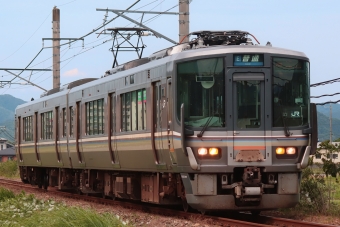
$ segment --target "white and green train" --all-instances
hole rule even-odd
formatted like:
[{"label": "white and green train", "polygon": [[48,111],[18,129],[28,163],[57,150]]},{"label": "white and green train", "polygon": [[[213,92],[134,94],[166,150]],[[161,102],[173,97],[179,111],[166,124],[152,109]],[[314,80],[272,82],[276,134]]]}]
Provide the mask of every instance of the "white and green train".
[{"label": "white and green train", "polygon": [[20,105],[16,110],[16,151],[22,181],[41,187],[56,187],[61,190],[72,190],[82,193],[101,195],[106,197],[139,200],[145,202],[165,205],[182,203],[185,210],[191,207],[203,212],[210,210],[249,210],[255,213],[264,210],[295,206],[299,201],[301,172],[308,164],[309,155],[315,153],[317,139],[316,106],[310,103],[310,67],[309,60],[304,53],[270,46],[253,45],[248,32],[238,31],[201,31],[193,33],[197,38],[158,52],[148,57],[129,62],[107,71],[101,78],[82,79],[46,93],[39,99]]}]

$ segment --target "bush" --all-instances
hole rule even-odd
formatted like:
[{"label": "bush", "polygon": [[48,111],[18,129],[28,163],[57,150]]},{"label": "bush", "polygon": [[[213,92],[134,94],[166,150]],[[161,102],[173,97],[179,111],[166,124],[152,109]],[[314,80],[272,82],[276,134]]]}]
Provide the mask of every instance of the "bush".
[{"label": "bush", "polygon": [[0,163],[0,176],[9,177],[7,178],[19,177],[19,170],[18,165],[16,161],[11,160],[9,161]]},{"label": "bush", "polygon": [[300,207],[304,210],[310,212],[314,212],[321,213],[325,211],[327,207],[327,202],[326,187],[324,178],[322,174],[315,174],[312,168],[308,167],[308,168],[304,169],[302,173],[301,188]]},{"label": "bush", "polygon": [[[329,182],[333,179],[325,173],[315,173],[313,166],[313,158],[310,158],[308,167],[302,171],[301,184],[300,204],[297,208],[301,210],[312,214],[316,213],[328,215],[338,215],[340,208],[339,204],[335,203],[330,196],[331,193],[334,188],[337,188],[333,183]],[[320,167],[324,170],[323,166]],[[335,184],[335,182],[337,181],[333,180]]]}]

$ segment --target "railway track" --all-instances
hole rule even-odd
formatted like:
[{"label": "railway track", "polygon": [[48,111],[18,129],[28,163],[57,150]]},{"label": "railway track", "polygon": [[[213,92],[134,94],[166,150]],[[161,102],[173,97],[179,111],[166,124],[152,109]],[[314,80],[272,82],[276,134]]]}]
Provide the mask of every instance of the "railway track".
[{"label": "railway track", "polygon": [[307,222],[289,219],[271,217],[262,215],[256,216],[249,214],[236,212],[231,214],[229,212],[227,215],[220,213],[216,213],[212,215],[203,215],[199,213],[188,212],[184,212],[177,209],[170,209],[143,203],[135,203],[130,201],[116,200],[111,200],[97,197],[82,195],[59,191],[55,188],[48,188],[48,191],[18,181],[5,179],[0,179],[0,185],[4,187],[9,186],[18,188],[29,192],[50,193],[50,194],[89,202],[98,203],[113,206],[119,206],[130,209],[137,210],[153,214],[157,214],[184,219],[190,219],[201,220],[205,219],[212,223],[224,226],[278,226],[287,227],[285,226],[294,227],[329,227],[334,226],[324,224]]}]

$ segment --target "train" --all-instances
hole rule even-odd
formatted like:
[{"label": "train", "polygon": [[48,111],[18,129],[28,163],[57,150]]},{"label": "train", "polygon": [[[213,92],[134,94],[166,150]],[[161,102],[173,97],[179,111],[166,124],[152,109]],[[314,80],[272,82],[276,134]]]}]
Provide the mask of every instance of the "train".
[{"label": "train", "polygon": [[207,211],[249,211],[256,215],[263,210],[293,207],[299,202],[302,170],[307,167],[309,155],[315,154],[317,141],[317,126],[316,105],[310,102],[310,60],[303,52],[274,47],[270,42],[261,46],[250,32],[233,30],[191,32],[192,39],[152,54],[148,57],[134,60],[112,68],[96,78],[84,78],[46,92],[37,99],[18,106],[15,113],[16,153],[22,181],[42,188],[55,187],[62,190],[114,199],[118,198],[162,205],[180,205],[186,211],[193,209],[203,213]]}]

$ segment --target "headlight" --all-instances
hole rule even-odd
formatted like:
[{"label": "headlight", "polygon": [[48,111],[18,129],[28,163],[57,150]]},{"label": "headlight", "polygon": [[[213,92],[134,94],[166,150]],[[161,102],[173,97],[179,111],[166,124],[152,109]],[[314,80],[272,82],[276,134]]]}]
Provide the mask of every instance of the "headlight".
[{"label": "headlight", "polygon": [[219,152],[218,148],[209,148],[209,155],[210,155],[214,156],[219,154]]},{"label": "headlight", "polygon": [[279,148],[276,148],[276,153],[277,155],[281,155],[285,154],[285,148],[281,147],[277,147]]},{"label": "headlight", "polygon": [[294,147],[287,147],[286,150],[286,154],[290,155],[294,155],[296,152],[296,148]]},{"label": "headlight", "polygon": [[199,148],[198,150],[198,154],[202,156],[202,155],[206,155],[208,152],[207,148]]}]

